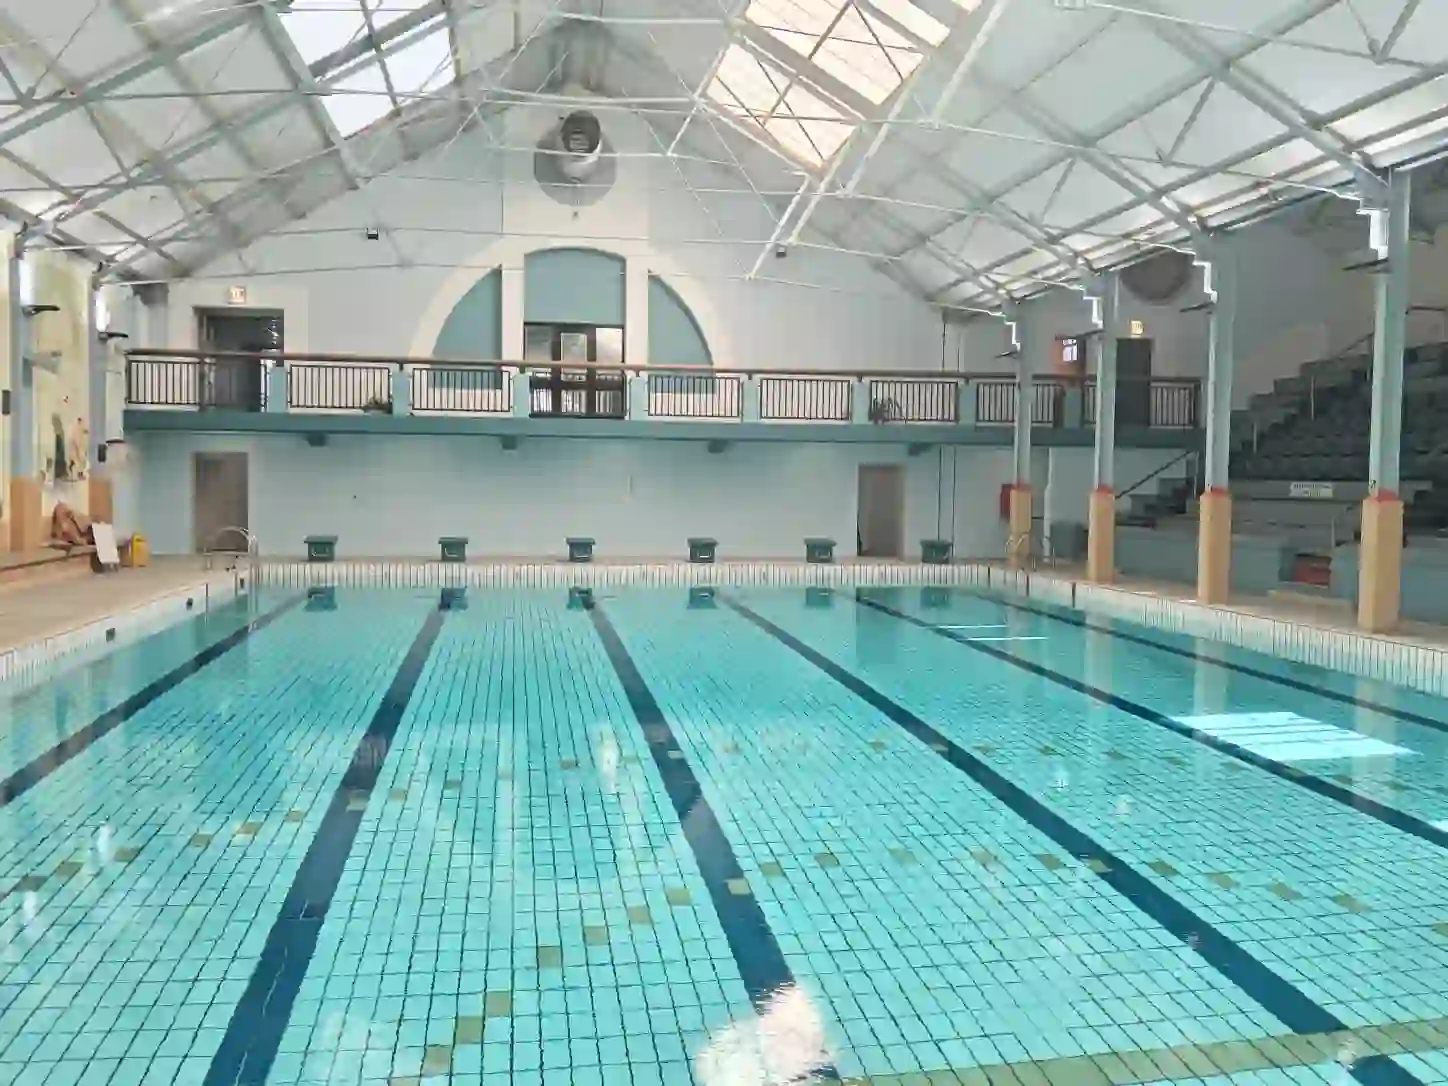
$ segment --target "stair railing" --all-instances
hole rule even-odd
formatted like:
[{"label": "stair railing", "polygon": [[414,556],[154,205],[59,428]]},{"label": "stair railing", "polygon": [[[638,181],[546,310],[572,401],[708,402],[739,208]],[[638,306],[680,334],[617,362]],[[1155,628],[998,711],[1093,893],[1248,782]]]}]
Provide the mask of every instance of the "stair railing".
[{"label": "stair railing", "polygon": [[1191,457],[1196,456],[1196,450],[1190,449],[1184,451],[1177,456],[1157,468],[1127,488],[1116,492],[1114,496],[1118,500],[1131,494],[1147,483],[1155,479],[1174,466]]}]

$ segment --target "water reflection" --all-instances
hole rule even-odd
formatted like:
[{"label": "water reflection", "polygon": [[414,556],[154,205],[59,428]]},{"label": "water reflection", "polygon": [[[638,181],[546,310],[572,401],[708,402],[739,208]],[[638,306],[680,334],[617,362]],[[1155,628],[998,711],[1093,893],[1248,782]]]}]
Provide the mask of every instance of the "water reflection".
[{"label": "water reflection", "polygon": [[815,1072],[830,1063],[825,1047],[824,1016],[807,994],[796,986],[789,986],[771,996],[755,1018],[731,1024],[716,1034],[696,1058],[697,1079],[702,1086],[783,1086],[815,1082]]}]

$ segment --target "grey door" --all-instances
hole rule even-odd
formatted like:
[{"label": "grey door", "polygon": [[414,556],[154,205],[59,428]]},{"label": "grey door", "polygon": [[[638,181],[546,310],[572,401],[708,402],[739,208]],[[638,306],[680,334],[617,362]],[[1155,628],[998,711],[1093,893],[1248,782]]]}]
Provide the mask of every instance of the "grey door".
[{"label": "grey door", "polygon": [[248,470],[247,453],[194,453],[194,542],[196,553],[209,549],[243,552],[247,549],[246,538],[239,532],[225,529],[249,529]]},{"label": "grey door", "polygon": [[[198,340],[202,351],[253,353],[282,351],[284,347],[284,318],[279,311],[227,311],[197,310]],[[260,412],[264,405],[264,368],[259,358],[220,357],[210,360],[199,406]]]},{"label": "grey door", "polygon": [[1118,427],[1149,427],[1151,423],[1150,386],[1152,372],[1152,340],[1141,338],[1122,338],[1117,341],[1117,374],[1116,423]]},{"label": "grey door", "polygon": [[902,558],[904,549],[904,483],[903,468],[899,465],[860,465],[858,481],[858,548],[860,556],[880,558]]}]

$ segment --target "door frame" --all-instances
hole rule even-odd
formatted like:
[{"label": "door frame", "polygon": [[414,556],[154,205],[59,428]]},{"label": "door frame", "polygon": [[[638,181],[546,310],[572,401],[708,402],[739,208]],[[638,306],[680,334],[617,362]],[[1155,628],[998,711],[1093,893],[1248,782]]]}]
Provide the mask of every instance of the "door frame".
[{"label": "door frame", "polygon": [[[200,500],[201,482],[200,474],[203,459],[221,460],[228,459],[238,459],[245,466],[242,498],[245,508],[244,524],[235,525],[217,525],[211,531],[218,534],[222,528],[237,527],[250,532],[250,470],[249,455],[246,451],[214,450],[197,450],[192,452],[192,486],[191,490],[192,508],[192,529],[194,553],[203,554],[209,539],[203,538],[202,505]],[[246,552],[246,541],[239,536],[236,541],[239,545],[238,552]]]},{"label": "door frame", "polygon": [[856,477],[856,503],[857,549],[863,551],[863,525],[861,515],[861,499],[864,489],[863,483],[868,474],[891,478],[896,481],[891,491],[895,496],[898,515],[896,519],[897,531],[893,555],[860,554],[864,557],[884,557],[899,560],[904,558],[906,525],[905,514],[905,464],[888,463],[862,463],[858,465]]},{"label": "door frame", "polygon": [[205,341],[206,322],[208,318],[233,316],[242,317],[279,318],[283,352],[286,344],[286,314],[284,309],[271,307],[194,306],[193,311],[193,327],[197,350],[204,351],[212,348]]}]

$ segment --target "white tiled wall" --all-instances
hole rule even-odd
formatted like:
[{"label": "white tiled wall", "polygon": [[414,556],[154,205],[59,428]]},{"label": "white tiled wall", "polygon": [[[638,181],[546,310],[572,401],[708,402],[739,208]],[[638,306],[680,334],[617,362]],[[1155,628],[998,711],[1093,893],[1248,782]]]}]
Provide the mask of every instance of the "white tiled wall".
[{"label": "white tiled wall", "polygon": [[1448,696],[1448,651],[1378,636],[1309,625],[1057,577],[971,565],[969,583],[1171,632],[1212,640],[1369,679],[1384,681],[1440,696]]},{"label": "white tiled wall", "polygon": [[[29,683],[51,677],[60,666],[79,661],[85,655],[92,655],[131,643],[159,629],[230,601],[247,590],[229,572],[197,585],[175,591],[142,605],[31,643],[0,652],[0,680],[6,691],[12,691]],[[107,641],[107,634],[112,632],[112,640]]]}]

